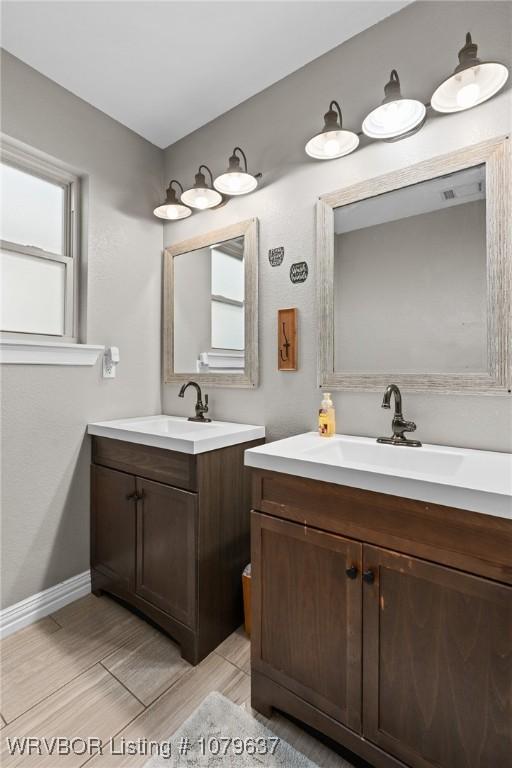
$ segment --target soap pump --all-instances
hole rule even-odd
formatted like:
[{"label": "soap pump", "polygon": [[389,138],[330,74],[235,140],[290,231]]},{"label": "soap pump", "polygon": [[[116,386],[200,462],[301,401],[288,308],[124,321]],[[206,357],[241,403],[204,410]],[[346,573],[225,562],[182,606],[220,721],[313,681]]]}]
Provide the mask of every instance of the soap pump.
[{"label": "soap pump", "polygon": [[320,437],[332,437],[335,433],[335,410],[330,393],[323,393],[323,397],[319,411],[318,422],[318,429]]}]

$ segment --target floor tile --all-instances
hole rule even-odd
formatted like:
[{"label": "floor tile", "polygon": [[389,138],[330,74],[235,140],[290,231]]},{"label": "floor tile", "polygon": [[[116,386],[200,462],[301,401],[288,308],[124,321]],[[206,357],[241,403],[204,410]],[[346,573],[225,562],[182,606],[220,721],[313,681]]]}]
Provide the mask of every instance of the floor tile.
[{"label": "floor tile", "polygon": [[[117,735],[115,743],[118,750],[124,740],[132,740],[143,739],[161,741],[168,739],[212,690],[216,690],[228,695],[234,700],[245,696],[248,683],[246,675],[217,654],[212,653],[199,665],[189,670],[165,693],[147,709]],[[87,764],[88,768],[140,768],[149,757],[142,755],[132,756],[126,755],[96,756]]]},{"label": "floor tile", "polygon": [[216,650],[216,652],[241,669],[247,674],[250,674],[250,642],[242,626],[224,640]]},{"label": "floor tile", "polygon": [[102,664],[118,679],[140,700],[147,706],[182,676],[192,666],[181,658],[180,648],[169,638],[161,632],[148,625],[146,634],[142,639],[137,636],[132,638],[121,648],[103,659]]},{"label": "floor tile", "polygon": [[[49,755],[43,747],[43,755],[22,756],[9,754],[7,738],[12,737],[22,738],[26,736],[50,739],[57,736],[81,739],[97,737],[104,743],[112,736],[141,712],[143,706],[117,681],[99,664],[84,673],[4,728],[2,735],[2,749],[0,761],[3,768],[10,768],[14,766],[37,765],[37,768],[70,768],[82,765],[88,758],[88,754]],[[78,743],[78,752],[85,746]]]},{"label": "floor tile", "polygon": [[[66,623],[55,632],[35,638],[29,642],[23,637],[21,644],[9,643],[2,653],[2,698],[0,710],[8,723],[67,683],[93,665],[120,648],[129,640],[137,636],[142,638],[147,630],[148,624],[107,598],[100,598],[111,605],[100,605],[96,615],[77,616],[73,622]],[[58,621],[60,612],[55,616]]]}]

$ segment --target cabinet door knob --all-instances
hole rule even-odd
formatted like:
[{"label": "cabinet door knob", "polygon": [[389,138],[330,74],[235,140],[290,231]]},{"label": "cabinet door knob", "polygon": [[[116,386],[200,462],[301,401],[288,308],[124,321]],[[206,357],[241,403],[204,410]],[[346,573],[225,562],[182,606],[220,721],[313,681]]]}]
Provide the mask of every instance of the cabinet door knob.
[{"label": "cabinet door knob", "polygon": [[345,570],[347,577],[351,579],[355,579],[357,577],[358,571],[357,567],[355,565],[351,565],[350,567]]},{"label": "cabinet door knob", "polygon": [[373,571],[369,569],[363,572],[363,579],[366,583],[371,584],[373,583],[375,579],[375,575]]},{"label": "cabinet door knob", "polygon": [[138,499],[138,495],[137,492],[135,492],[126,496],[126,500],[131,501],[135,501]]}]

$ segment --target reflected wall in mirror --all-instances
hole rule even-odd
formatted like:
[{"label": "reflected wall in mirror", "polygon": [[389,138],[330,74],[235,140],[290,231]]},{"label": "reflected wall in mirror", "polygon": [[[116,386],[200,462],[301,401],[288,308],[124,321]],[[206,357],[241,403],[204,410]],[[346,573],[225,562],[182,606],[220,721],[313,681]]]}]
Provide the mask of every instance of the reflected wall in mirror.
[{"label": "reflected wall in mirror", "polygon": [[166,249],[165,254],[164,362],[166,382],[181,382],[193,379],[199,382],[229,386],[255,386],[257,382],[257,220],[250,220],[184,242]]},{"label": "reflected wall in mirror", "polygon": [[320,198],[318,214],[318,294],[321,328],[321,347],[319,353],[319,385],[345,389],[381,389],[392,381],[409,390],[505,392],[510,388],[510,293],[505,289],[510,279],[510,152],[508,139],[500,139],[430,161]]},{"label": "reflected wall in mirror", "polygon": [[334,366],[336,371],[351,372],[444,373],[485,372],[487,368],[485,169],[484,164],[334,209]]}]

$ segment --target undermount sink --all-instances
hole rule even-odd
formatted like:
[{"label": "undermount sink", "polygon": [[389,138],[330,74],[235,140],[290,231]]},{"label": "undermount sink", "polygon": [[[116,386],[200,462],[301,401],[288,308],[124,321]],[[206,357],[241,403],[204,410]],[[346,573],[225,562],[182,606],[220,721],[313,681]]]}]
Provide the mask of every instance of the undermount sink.
[{"label": "undermount sink", "polygon": [[132,418],[93,423],[88,425],[88,434],[105,437],[192,454],[197,454],[265,437],[265,428],[261,426],[215,421],[201,423],[189,421],[184,417],[157,415],[156,416]]},{"label": "undermount sink", "polygon": [[379,444],[371,438],[337,435],[331,438],[322,438],[316,433],[307,433],[250,449],[245,452],[245,462],[248,466],[400,496],[512,518],[512,456],[509,454],[424,444],[419,448]]}]

